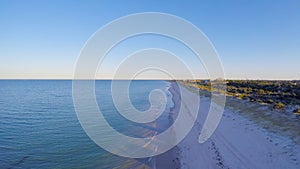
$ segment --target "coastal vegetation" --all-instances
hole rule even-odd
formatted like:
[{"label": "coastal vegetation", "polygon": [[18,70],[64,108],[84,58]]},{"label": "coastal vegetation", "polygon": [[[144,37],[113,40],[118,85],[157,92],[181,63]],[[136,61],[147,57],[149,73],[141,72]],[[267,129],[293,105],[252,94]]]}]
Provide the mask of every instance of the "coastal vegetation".
[{"label": "coastal vegetation", "polygon": [[[267,105],[274,109],[283,111],[286,110],[292,111],[295,115],[300,115],[300,81],[285,81],[275,80],[271,81],[267,80],[227,80],[222,82],[226,84],[226,96],[233,97],[243,100],[247,100],[251,102],[255,102],[263,105]],[[183,85],[195,87],[201,90],[212,92],[219,91],[216,89],[211,87],[213,83],[216,83],[216,81],[204,80],[186,80],[181,82]],[[217,81],[220,82],[221,80]]]},{"label": "coastal vegetation", "polygon": [[[282,134],[289,137],[298,144],[300,143],[300,81],[278,81],[256,80],[227,80],[222,82],[227,84],[226,90],[226,107],[231,110],[249,118],[264,128],[273,132]],[[204,96],[209,96],[218,90],[211,87],[212,82],[208,80],[185,80],[178,82],[192,91],[197,92]]]}]

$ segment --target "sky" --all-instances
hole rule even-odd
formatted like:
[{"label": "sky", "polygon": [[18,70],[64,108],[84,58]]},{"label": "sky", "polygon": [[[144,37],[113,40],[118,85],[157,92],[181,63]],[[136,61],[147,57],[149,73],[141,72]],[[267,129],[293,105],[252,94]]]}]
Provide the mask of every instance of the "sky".
[{"label": "sky", "polygon": [[[88,39],[100,28],[114,20],[130,14],[145,12],[160,12],[172,14],[185,19],[195,25],[207,36],[218,52],[227,79],[300,79],[300,1],[294,0],[237,0],[219,1],[215,0],[205,1],[185,1],[167,0],[163,1],[147,0],[116,1],[112,0],[100,1],[74,0],[46,0],[40,1],[22,0],[0,0],[0,79],[72,79],[77,59],[82,48]],[[153,36],[146,36],[133,38],[114,48],[99,67],[96,78],[110,78],[114,69],[125,56],[137,50],[156,47],[173,50],[191,67],[199,72],[199,77],[206,78],[207,74],[202,64],[194,61],[191,54],[177,43],[165,38]],[[168,46],[164,44],[174,44]]]}]

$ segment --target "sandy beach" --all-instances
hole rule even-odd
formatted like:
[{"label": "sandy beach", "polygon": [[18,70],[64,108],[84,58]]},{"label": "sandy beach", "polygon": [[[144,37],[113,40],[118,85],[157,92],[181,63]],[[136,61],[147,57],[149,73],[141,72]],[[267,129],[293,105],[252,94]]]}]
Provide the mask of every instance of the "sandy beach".
[{"label": "sandy beach", "polygon": [[[275,133],[265,129],[251,119],[241,115],[238,111],[225,107],[223,117],[217,129],[211,138],[203,144],[198,144],[198,138],[204,121],[207,115],[210,103],[209,97],[201,96],[201,103],[199,112],[196,123],[186,138],[170,151],[160,156],[156,157],[156,168],[181,168],[185,169],[192,168],[257,168],[289,168],[291,169],[300,167],[298,159],[300,159],[300,145],[296,143],[290,138],[285,136],[280,133]],[[175,104],[173,111],[177,111],[179,100],[178,89],[173,82],[170,92],[173,94],[173,100]],[[188,92],[195,97],[199,97],[198,93],[194,93],[187,89],[181,92]],[[242,106],[246,106],[248,105],[242,102]]]}]

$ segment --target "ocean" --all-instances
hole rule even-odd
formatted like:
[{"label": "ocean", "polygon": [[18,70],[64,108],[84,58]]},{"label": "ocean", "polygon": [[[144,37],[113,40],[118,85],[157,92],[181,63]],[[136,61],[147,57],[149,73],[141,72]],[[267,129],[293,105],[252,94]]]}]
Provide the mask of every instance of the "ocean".
[{"label": "ocean", "polygon": [[[125,168],[139,165],[141,164],[152,165],[151,159],[131,159],[114,155],[106,151],[94,143],[85,133],[78,120],[74,109],[72,97],[72,80],[0,80],[0,168],[115,168]],[[143,80],[132,81],[129,89],[131,102],[140,111],[146,110],[150,107],[149,98],[149,93],[154,89],[161,89],[167,95],[167,105],[163,113],[155,122],[143,124],[133,122],[125,118],[119,114],[114,105],[111,94],[111,81],[107,80],[99,80],[95,82],[95,92],[98,104],[105,118],[113,128],[119,132],[132,137],[143,137],[162,132],[169,127],[172,123],[169,118],[168,113],[173,106],[172,95],[169,91],[170,82],[166,81],[141,81]]]}]

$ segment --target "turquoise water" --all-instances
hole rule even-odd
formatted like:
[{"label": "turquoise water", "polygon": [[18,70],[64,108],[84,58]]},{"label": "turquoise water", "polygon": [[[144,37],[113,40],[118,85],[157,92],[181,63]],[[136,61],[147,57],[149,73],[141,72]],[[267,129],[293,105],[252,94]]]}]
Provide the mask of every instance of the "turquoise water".
[{"label": "turquoise water", "polygon": [[[78,121],[74,110],[72,98],[72,81],[68,80],[0,80],[0,168],[111,168],[125,165],[133,159],[124,158],[114,155],[102,149],[90,140],[81,127]],[[132,122],[121,116],[117,111],[112,101],[110,90],[111,81],[95,81],[95,91],[100,108],[108,122],[118,131],[130,136],[137,137],[143,137],[152,135],[155,131],[159,133],[168,128],[172,123],[169,119],[168,112],[172,106],[171,95],[168,90],[170,83],[165,81],[132,81],[130,88],[130,96],[132,103],[137,109],[142,110],[148,109],[150,105],[148,100],[149,92],[154,89],[161,89],[166,93],[168,100],[168,104],[162,116],[158,118],[155,124],[149,123],[144,125]],[[148,159],[140,159],[135,161],[147,163]]]}]

